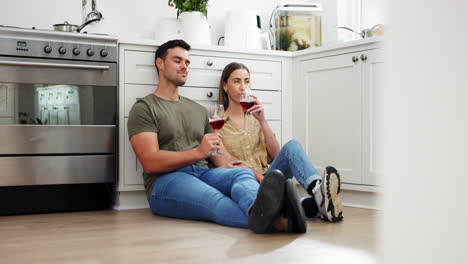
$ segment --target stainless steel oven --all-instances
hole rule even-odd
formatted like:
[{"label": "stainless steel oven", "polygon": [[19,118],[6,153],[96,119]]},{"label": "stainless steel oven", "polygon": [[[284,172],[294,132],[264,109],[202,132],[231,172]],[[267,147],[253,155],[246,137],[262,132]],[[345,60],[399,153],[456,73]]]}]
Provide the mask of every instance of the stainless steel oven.
[{"label": "stainless steel oven", "polygon": [[117,123],[117,51],[117,39],[111,36],[6,27],[0,27],[0,214],[8,214],[103,209],[111,206],[116,177]]}]

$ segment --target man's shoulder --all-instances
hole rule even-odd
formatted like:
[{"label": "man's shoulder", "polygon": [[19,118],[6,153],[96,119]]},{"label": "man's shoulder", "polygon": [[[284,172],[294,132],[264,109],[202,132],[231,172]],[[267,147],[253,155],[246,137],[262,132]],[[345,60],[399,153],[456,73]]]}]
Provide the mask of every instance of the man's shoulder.
[{"label": "man's shoulder", "polygon": [[154,100],[151,95],[144,96],[146,97],[138,98],[136,101],[132,106],[130,112],[141,111],[147,109],[153,104],[154,104]]},{"label": "man's shoulder", "polygon": [[189,105],[189,106],[198,108],[202,109],[206,109],[205,107],[195,101],[192,100],[186,97],[180,95],[179,98],[180,96],[180,101],[185,104]]}]

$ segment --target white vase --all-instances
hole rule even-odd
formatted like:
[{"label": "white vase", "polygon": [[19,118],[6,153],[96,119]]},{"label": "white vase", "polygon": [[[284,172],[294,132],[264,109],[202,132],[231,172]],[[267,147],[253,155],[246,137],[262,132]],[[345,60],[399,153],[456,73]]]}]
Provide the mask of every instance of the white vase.
[{"label": "white vase", "polygon": [[184,12],[180,14],[181,23],[182,27],[182,35],[184,40],[190,45],[210,45],[211,43],[210,34],[210,30],[208,22],[206,17],[200,12],[194,11],[196,12]]},{"label": "white vase", "polygon": [[179,19],[177,19],[174,17],[167,17],[160,20],[159,20],[155,34],[155,38],[158,42],[163,43],[170,40],[177,39],[183,39],[182,32],[182,26]]}]

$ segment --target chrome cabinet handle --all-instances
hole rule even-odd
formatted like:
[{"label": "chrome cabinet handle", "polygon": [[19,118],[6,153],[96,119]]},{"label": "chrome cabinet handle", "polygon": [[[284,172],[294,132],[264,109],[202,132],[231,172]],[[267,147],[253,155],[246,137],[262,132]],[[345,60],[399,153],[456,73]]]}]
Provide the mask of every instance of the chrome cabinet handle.
[{"label": "chrome cabinet handle", "polygon": [[210,92],[207,92],[206,96],[209,98],[211,98],[213,96],[213,92],[212,91],[208,91]]},{"label": "chrome cabinet handle", "polygon": [[208,60],[206,64],[209,66],[212,66],[213,65],[213,61],[212,60]]},{"label": "chrome cabinet handle", "polygon": [[367,56],[363,54],[361,56],[361,60],[364,61],[368,60],[367,59]]},{"label": "chrome cabinet handle", "polygon": [[354,62],[354,63],[358,61],[360,59],[356,56],[353,56],[352,58],[352,62]]}]

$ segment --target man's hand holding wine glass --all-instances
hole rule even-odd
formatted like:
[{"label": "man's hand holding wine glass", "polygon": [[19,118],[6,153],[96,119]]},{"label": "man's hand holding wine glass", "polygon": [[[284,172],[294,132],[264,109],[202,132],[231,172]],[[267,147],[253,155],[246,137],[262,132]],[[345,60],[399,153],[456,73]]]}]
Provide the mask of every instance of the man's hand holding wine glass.
[{"label": "man's hand holding wine glass", "polygon": [[219,149],[221,140],[221,136],[217,133],[209,133],[204,135],[200,144],[198,147],[198,151],[202,153],[206,157],[210,156],[211,154]]},{"label": "man's hand holding wine glass", "polygon": [[[222,128],[225,122],[224,117],[224,108],[222,104],[217,104],[214,106],[210,106],[209,109],[209,123],[213,130],[217,131],[218,130]],[[219,151],[219,141],[218,144],[218,148],[214,150],[211,154],[212,155],[223,155],[223,153]]]}]

